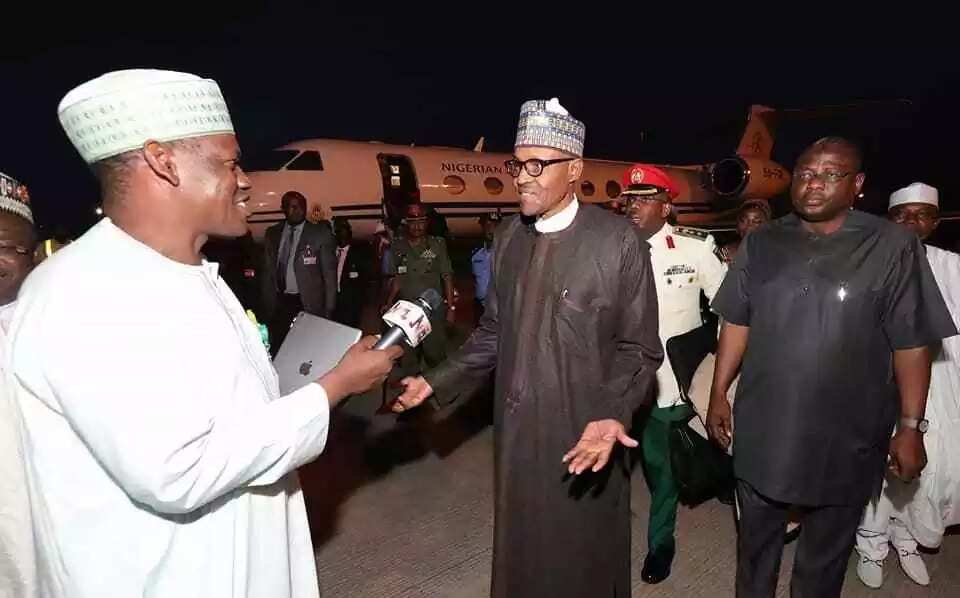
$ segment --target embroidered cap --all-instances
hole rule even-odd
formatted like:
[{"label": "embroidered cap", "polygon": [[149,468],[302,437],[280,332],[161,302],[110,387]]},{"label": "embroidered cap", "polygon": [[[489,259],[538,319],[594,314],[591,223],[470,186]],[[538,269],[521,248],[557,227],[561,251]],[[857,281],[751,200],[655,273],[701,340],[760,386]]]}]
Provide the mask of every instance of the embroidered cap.
[{"label": "embroidered cap", "polygon": [[26,186],[10,176],[0,173],[0,210],[15,214],[27,220],[32,224],[34,222],[30,202],[29,194]]},{"label": "embroidered cap", "polygon": [[556,97],[549,100],[533,100],[525,102],[522,106],[518,126],[515,147],[533,146],[557,149],[582,158],[585,135],[585,124],[572,117],[569,113],[559,102]]},{"label": "embroidered cap", "polygon": [[65,95],[58,108],[59,120],[71,142],[87,163],[94,163],[138,148],[150,140],[164,142],[216,134],[233,133],[234,129],[224,98],[217,83],[191,74],[159,70],[134,69],[111,72],[82,84]]}]

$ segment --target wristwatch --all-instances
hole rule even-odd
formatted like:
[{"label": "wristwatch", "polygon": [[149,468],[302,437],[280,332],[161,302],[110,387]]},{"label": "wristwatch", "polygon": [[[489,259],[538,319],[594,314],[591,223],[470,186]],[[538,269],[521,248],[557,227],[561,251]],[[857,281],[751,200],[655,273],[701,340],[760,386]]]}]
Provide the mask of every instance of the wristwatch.
[{"label": "wristwatch", "polygon": [[908,417],[900,417],[900,426],[902,427],[915,429],[922,434],[927,432],[929,425],[928,419],[920,419]]}]

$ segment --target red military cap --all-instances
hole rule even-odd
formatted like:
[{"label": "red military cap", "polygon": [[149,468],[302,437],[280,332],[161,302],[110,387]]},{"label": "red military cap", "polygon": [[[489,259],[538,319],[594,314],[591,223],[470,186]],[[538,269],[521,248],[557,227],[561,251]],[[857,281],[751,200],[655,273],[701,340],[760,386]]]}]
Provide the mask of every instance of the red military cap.
[{"label": "red military cap", "polygon": [[679,194],[677,187],[669,176],[660,168],[646,164],[636,164],[625,171],[622,181],[622,193],[626,195],[650,195],[665,191],[671,200],[676,198]]}]

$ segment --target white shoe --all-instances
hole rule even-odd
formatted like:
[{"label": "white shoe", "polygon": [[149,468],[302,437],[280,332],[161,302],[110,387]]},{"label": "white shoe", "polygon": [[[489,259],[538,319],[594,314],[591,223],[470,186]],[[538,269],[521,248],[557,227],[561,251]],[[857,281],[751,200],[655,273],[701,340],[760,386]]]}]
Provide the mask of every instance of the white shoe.
[{"label": "white shoe", "polygon": [[915,551],[908,551],[897,549],[900,565],[904,573],[913,581],[919,585],[924,586],[928,586],[930,582],[929,574],[925,564],[920,554]]},{"label": "white shoe", "polygon": [[862,583],[868,587],[875,589],[879,589],[883,583],[883,560],[873,560],[863,555],[858,555],[857,574]]}]

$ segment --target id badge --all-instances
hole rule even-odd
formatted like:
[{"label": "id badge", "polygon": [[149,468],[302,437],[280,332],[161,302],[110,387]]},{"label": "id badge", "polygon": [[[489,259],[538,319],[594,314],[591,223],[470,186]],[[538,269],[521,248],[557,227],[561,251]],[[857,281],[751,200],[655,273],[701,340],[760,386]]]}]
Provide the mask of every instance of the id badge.
[{"label": "id badge", "polygon": [[406,274],[407,272],[407,267],[405,266],[400,266],[397,268],[398,274]]},{"label": "id badge", "polygon": [[304,256],[303,260],[303,264],[306,265],[316,265],[317,263],[317,257],[315,256],[310,257],[306,256]]},{"label": "id badge", "polygon": [[355,271],[351,271],[348,276],[349,276],[350,279],[355,279],[359,278],[359,273]]}]

